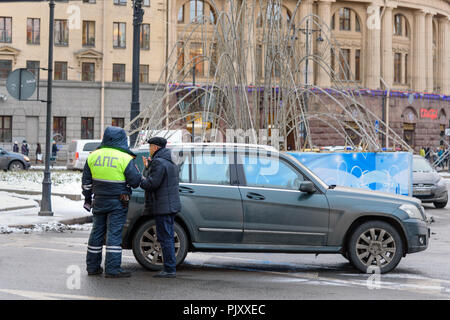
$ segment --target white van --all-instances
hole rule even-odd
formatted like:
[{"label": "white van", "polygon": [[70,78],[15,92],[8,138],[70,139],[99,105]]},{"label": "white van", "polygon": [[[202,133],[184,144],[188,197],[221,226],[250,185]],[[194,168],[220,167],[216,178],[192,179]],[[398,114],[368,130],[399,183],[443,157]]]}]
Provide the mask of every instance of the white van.
[{"label": "white van", "polygon": [[74,140],[70,143],[68,148],[67,165],[67,169],[76,169],[83,170],[87,158],[91,152],[97,149],[101,142],[101,140],[89,140]]}]

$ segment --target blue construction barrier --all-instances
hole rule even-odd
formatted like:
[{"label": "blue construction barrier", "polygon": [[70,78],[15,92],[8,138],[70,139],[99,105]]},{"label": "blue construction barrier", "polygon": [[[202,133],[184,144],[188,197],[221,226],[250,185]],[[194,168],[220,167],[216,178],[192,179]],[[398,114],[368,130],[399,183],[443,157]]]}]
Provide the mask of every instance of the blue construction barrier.
[{"label": "blue construction barrier", "polygon": [[330,185],[338,185],[380,191],[408,196],[412,196],[412,153],[406,152],[355,153],[324,153],[302,152],[288,152],[306,166],[325,182]]}]

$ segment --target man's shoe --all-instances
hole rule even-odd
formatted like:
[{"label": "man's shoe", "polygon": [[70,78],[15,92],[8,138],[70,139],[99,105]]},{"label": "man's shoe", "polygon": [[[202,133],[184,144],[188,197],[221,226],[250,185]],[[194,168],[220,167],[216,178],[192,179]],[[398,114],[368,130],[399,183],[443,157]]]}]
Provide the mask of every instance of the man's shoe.
[{"label": "man's shoe", "polygon": [[121,272],[119,272],[115,274],[111,274],[105,273],[105,278],[127,278],[131,277],[131,273],[129,272],[119,271]]},{"label": "man's shoe", "polygon": [[175,272],[171,273],[169,273],[165,271],[162,271],[152,277],[157,278],[176,278],[176,274]]},{"label": "man's shoe", "polygon": [[99,275],[103,274],[103,268],[101,267],[100,266],[97,270],[93,271],[88,271],[88,275],[90,276]]}]

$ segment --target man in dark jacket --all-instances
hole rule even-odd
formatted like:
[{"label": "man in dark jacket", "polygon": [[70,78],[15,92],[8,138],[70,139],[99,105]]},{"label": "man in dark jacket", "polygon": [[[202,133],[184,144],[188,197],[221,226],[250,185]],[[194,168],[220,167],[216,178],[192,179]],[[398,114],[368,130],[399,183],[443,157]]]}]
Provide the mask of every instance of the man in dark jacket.
[{"label": "man in dark jacket", "polygon": [[157,238],[162,250],[164,263],[164,269],[154,277],[169,278],[174,278],[176,275],[176,261],[174,243],[174,218],[181,208],[179,193],[179,170],[177,165],[173,163],[170,150],[166,148],[166,139],[159,137],[154,137],[149,140],[151,160],[150,172],[147,178],[142,180],[140,186],[145,190],[151,192],[153,196],[152,203],[152,212],[155,218],[156,226]]},{"label": "man in dark jacket", "polygon": [[[131,273],[121,270],[122,244],[122,233],[127,214],[129,197],[131,193],[131,187],[137,188],[141,181],[142,177],[134,162],[135,154],[129,150],[126,132],[120,127],[106,127],[102,142],[98,148],[88,156],[84,169],[82,179],[82,187],[85,198],[85,209],[89,211],[92,205],[93,211],[93,226],[89,240],[86,259],[88,275],[96,275],[104,273],[101,267],[103,243],[106,235],[105,277],[112,278],[130,277]],[[92,195],[94,195],[94,200],[92,203]]]}]

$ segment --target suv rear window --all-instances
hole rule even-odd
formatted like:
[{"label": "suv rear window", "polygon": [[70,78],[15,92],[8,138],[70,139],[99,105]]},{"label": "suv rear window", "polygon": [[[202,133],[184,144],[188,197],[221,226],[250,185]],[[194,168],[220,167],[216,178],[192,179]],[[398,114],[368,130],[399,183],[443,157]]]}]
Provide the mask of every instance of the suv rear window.
[{"label": "suv rear window", "polygon": [[83,151],[93,151],[101,144],[97,142],[93,143],[86,143],[83,149]]}]

